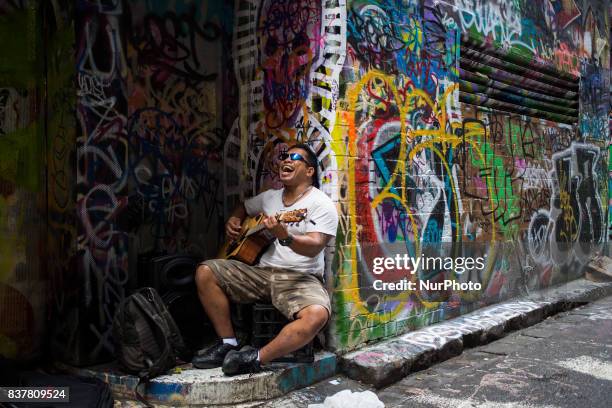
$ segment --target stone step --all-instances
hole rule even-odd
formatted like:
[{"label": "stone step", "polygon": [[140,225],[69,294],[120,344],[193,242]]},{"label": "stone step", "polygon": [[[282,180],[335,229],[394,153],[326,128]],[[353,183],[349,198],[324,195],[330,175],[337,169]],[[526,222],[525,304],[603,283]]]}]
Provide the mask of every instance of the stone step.
[{"label": "stone step", "polygon": [[468,314],[359,349],[339,357],[340,370],[350,378],[379,388],[395,382],[413,372],[421,370],[439,362],[460,354],[465,348],[487,343],[504,336],[506,332],[530,326],[554,314],[612,294],[612,282],[594,283],[581,278],[546,290],[480,309]]},{"label": "stone step", "polygon": [[[195,369],[190,363],[177,367],[167,374],[152,379],[145,390],[138,388],[149,402],[155,405],[180,407],[189,406],[235,405],[244,403],[248,407],[252,401],[264,401],[279,397],[291,391],[308,386],[334,375],[337,368],[335,354],[327,352],[315,353],[315,361],[311,363],[274,363],[266,366],[270,369],[253,375],[246,374],[230,377],[223,375],[221,368],[209,369]],[[138,383],[138,377],[120,372],[115,364],[107,364],[88,368],[67,368],[73,374],[99,378],[109,384],[116,399],[136,399],[135,388]]]}]

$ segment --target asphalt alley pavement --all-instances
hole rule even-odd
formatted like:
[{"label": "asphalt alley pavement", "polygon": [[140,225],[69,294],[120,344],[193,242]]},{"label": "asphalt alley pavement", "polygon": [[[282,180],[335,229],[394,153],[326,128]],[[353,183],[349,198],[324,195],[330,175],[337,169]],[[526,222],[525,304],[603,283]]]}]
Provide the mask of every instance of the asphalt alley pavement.
[{"label": "asphalt alley pavement", "polygon": [[333,377],[307,388],[290,393],[285,396],[258,406],[273,408],[308,407],[309,404],[322,403],[326,397],[345,389],[356,391],[372,390],[387,407],[451,408],[551,408],[555,407],[580,408],[612,408],[612,295],[597,301],[553,316],[531,327],[511,333],[501,339],[485,345],[465,350],[458,356],[411,375],[385,388],[377,390],[341,375]]}]

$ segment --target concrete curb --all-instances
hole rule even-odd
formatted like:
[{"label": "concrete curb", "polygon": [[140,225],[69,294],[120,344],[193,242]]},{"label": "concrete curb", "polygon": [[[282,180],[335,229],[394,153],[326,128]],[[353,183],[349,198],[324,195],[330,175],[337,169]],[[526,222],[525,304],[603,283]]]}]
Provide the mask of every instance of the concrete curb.
[{"label": "concrete curb", "polygon": [[[202,406],[219,405],[234,406],[243,403],[273,399],[281,396],[293,390],[311,385],[336,374],[336,356],[328,352],[316,353],[315,362],[307,364],[271,364],[271,370],[252,375],[243,375],[228,377],[223,374],[220,368],[203,370],[195,369],[189,364],[178,367],[170,374],[157,377],[150,382],[144,394],[151,404],[165,406]],[[115,398],[135,399],[135,388],[138,383],[138,377],[121,373],[111,366],[99,366],[101,367],[71,370],[74,374],[98,378],[109,384]]]},{"label": "concrete curb", "polygon": [[[189,364],[179,367],[169,374],[152,379],[144,393],[149,403],[159,406],[231,406],[252,407],[297,389],[306,387],[336,374],[339,367],[348,377],[379,388],[397,381],[412,372],[420,370],[462,353],[463,349],[486,343],[504,336],[506,332],[534,325],[551,315],[612,294],[612,282],[596,283],[580,279],[560,286],[477,310],[466,315],[363,348],[339,357],[332,353],[326,352],[317,353],[312,364],[273,364],[271,370],[250,376],[246,375],[227,377],[219,369],[201,370],[195,369]],[[109,384],[115,397],[121,399],[134,399],[137,377],[122,373],[112,366],[107,365],[91,368],[72,368],[68,369],[75,374],[99,378]]]},{"label": "concrete curb", "polygon": [[412,372],[421,370],[434,364],[462,353],[463,349],[486,343],[504,336],[506,332],[530,326],[545,319],[549,316],[612,294],[612,282],[597,283],[579,279],[562,285],[475,311],[457,318],[402,335],[344,355],[338,358],[340,369],[350,378],[379,388],[397,381]]}]

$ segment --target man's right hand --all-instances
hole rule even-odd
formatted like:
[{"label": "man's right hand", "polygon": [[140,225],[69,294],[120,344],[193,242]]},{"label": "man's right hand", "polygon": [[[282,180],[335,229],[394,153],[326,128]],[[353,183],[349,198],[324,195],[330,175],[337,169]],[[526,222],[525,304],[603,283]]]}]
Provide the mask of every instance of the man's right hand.
[{"label": "man's right hand", "polygon": [[240,218],[233,216],[228,219],[228,220],[226,224],[226,228],[225,229],[227,237],[232,240],[236,240],[240,235],[241,229],[241,222]]}]

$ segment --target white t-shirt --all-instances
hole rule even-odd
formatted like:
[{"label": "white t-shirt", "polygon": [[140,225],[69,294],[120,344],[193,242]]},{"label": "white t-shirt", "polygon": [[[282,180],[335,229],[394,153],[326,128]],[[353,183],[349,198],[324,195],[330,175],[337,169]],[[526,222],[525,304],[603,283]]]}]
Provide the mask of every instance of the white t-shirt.
[{"label": "white t-shirt", "polygon": [[[264,213],[269,216],[288,211],[302,209],[306,210],[306,217],[302,222],[295,224],[286,224],[288,231],[292,236],[301,235],[311,232],[319,232],[335,236],[338,224],[338,213],[333,201],[324,193],[313,186],[310,191],[289,207],[285,207],[282,200],[283,189],[276,190],[271,189],[245,201],[245,207],[249,217]],[[324,272],[324,250],[314,257],[309,257],[298,254],[289,247],[281,245],[276,239],[261,257],[258,265],[279,268],[287,268],[298,271],[322,276]]]}]

